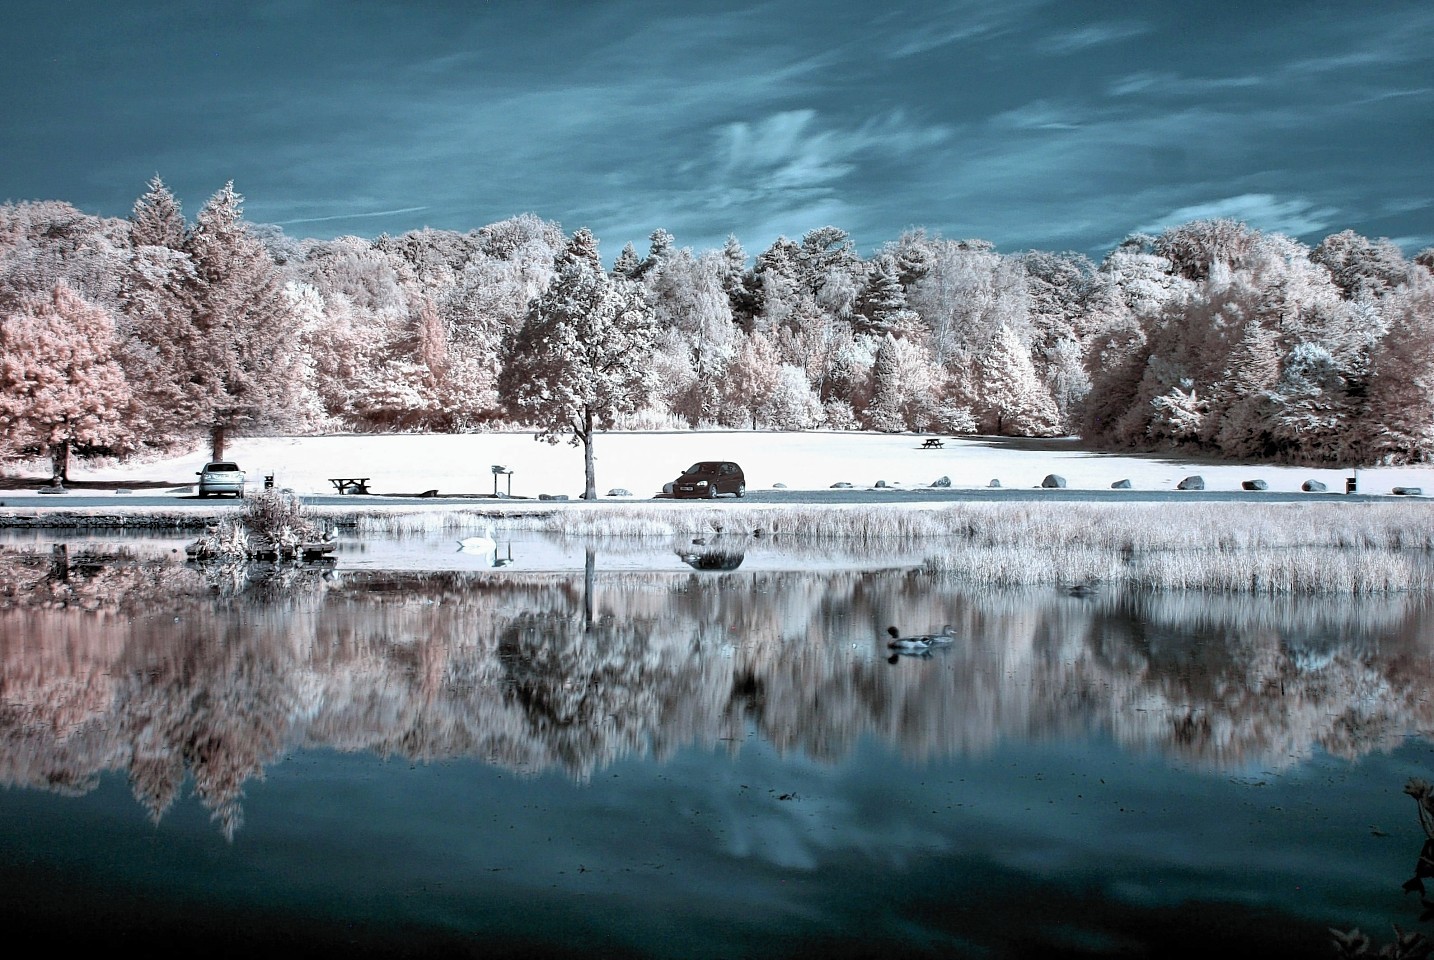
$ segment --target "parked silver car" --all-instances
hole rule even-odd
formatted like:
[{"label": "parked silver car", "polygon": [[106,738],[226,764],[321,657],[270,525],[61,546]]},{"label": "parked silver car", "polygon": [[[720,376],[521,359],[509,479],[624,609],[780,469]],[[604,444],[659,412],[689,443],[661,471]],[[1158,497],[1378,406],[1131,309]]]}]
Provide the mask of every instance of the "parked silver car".
[{"label": "parked silver car", "polygon": [[206,498],[211,495],[229,494],[237,498],[243,498],[245,475],[236,463],[227,461],[209,462],[198,474],[199,478],[197,492],[198,498]]}]

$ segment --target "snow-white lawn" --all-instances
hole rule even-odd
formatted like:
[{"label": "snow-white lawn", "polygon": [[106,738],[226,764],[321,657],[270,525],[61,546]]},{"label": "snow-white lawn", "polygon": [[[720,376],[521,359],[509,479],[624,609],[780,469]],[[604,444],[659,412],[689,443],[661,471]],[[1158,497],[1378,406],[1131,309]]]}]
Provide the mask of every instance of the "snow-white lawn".
[{"label": "snow-white lawn", "polygon": [[[825,489],[842,482],[864,489],[879,483],[904,488],[926,487],[945,476],[954,488],[988,487],[994,479],[1003,487],[1036,487],[1049,474],[1060,475],[1071,489],[1108,490],[1113,482],[1127,478],[1136,490],[1170,490],[1188,475],[1202,476],[1207,490],[1239,490],[1243,480],[1263,479],[1273,491],[1297,491],[1308,478],[1323,481],[1331,492],[1343,492],[1346,477],[1357,476],[1359,493],[1389,494],[1394,486],[1419,487],[1434,495],[1434,472],[1426,468],[1332,469],[1202,462],[1090,452],[1074,439],[943,438],[941,449],[923,449],[921,435],[842,432],[701,431],[602,434],[595,441],[597,491],[600,497],[624,489],[635,499],[649,499],[691,463],[701,460],[734,460],[744,468],[749,489]],[[529,432],[455,435],[358,435],[311,437],[234,438],[225,455],[241,464],[252,484],[273,473],[276,484],[306,494],[334,493],[330,477],[366,477],[374,494],[493,494],[496,464],[513,473],[496,477],[498,491],[520,497],[555,495],[580,496],[583,486],[582,448],[537,442]],[[76,465],[71,478],[120,484],[157,480],[190,485],[210,455],[206,446],[182,457],[94,469]],[[7,498],[26,491],[6,491]]]}]

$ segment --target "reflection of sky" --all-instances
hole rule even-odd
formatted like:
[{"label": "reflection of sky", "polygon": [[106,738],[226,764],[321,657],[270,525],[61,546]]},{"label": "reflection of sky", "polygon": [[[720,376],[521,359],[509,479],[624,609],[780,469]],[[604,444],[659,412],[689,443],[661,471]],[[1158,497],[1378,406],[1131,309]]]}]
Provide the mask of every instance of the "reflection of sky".
[{"label": "reflection of sky", "polygon": [[1255,904],[1313,925],[1381,927],[1410,920],[1398,891],[1421,841],[1412,803],[1398,788],[1428,760],[1426,745],[1352,765],[1320,758],[1296,770],[1254,778],[1194,774],[1095,741],[1012,746],[984,759],[912,765],[871,742],[835,766],[783,755],[750,736],[735,756],[704,749],[683,750],[669,762],[623,760],[581,785],[556,776],[521,777],[471,761],[426,765],[320,753],[297,754],[249,789],[246,827],[231,846],[187,802],[157,828],[142,827],[122,784],[43,806],[31,794],[0,794],[0,854],[9,861],[22,846],[101,885],[118,884],[162,899],[183,897],[255,911],[288,910],[368,925],[409,924],[416,933],[447,930],[478,938],[522,933],[646,949],[663,956],[726,955],[806,933],[904,943],[936,942],[967,927],[1045,931],[1074,922],[1096,935],[1119,915],[1198,901]]}]

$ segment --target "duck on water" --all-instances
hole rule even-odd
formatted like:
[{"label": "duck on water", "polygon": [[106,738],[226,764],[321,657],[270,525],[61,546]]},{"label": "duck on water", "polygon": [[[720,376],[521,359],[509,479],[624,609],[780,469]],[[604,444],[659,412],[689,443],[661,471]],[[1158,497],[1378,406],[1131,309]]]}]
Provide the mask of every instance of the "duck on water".
[{"label": "duck on water", "polygon": [[955,641],[954,630],[951,624],[946,624],[939,633],[929,634],[921,634],[903,637],[895,626],[888,627],[887,632],[891,639],[887,643],[888,648],[900,652],[919,653],[928,651],[933,648],[948,645]]}]

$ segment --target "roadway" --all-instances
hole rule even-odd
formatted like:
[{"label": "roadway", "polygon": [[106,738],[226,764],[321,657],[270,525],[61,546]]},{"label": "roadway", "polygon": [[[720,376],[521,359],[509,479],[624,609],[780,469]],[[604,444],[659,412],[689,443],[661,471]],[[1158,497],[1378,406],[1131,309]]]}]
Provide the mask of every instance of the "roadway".
[{"label": "roadway", "polygon": [[[876,506],[892,504],[948,505],[960,503],[1235,503],[1365,503],[1399,501],[1427,502],[1429,498],[1328,492],[1215,490],[1191,491],[1159,490],[1115,490],[1024,488],[856,488],[813,490],[751,490],[742,498],[727,496],[714,500],[674,500],[668,497],[638,498],[601,498],[600,502],[618,504],[673,503],[697,506]],[[192,494],[82,491],[47,496],[12,491],[0,494],[0,514],[16,511],[94,511],[157,510],[229,512],[243,503],[227,498],[201,500]],[[553,500],[493,497],[489,495],[427,497],[332,495],[302,495],[301,500],[309,506],[358,510],[381,508],[437,509],[484,508],[507,510],[559,509],[587,503],[581,499]]]}]

